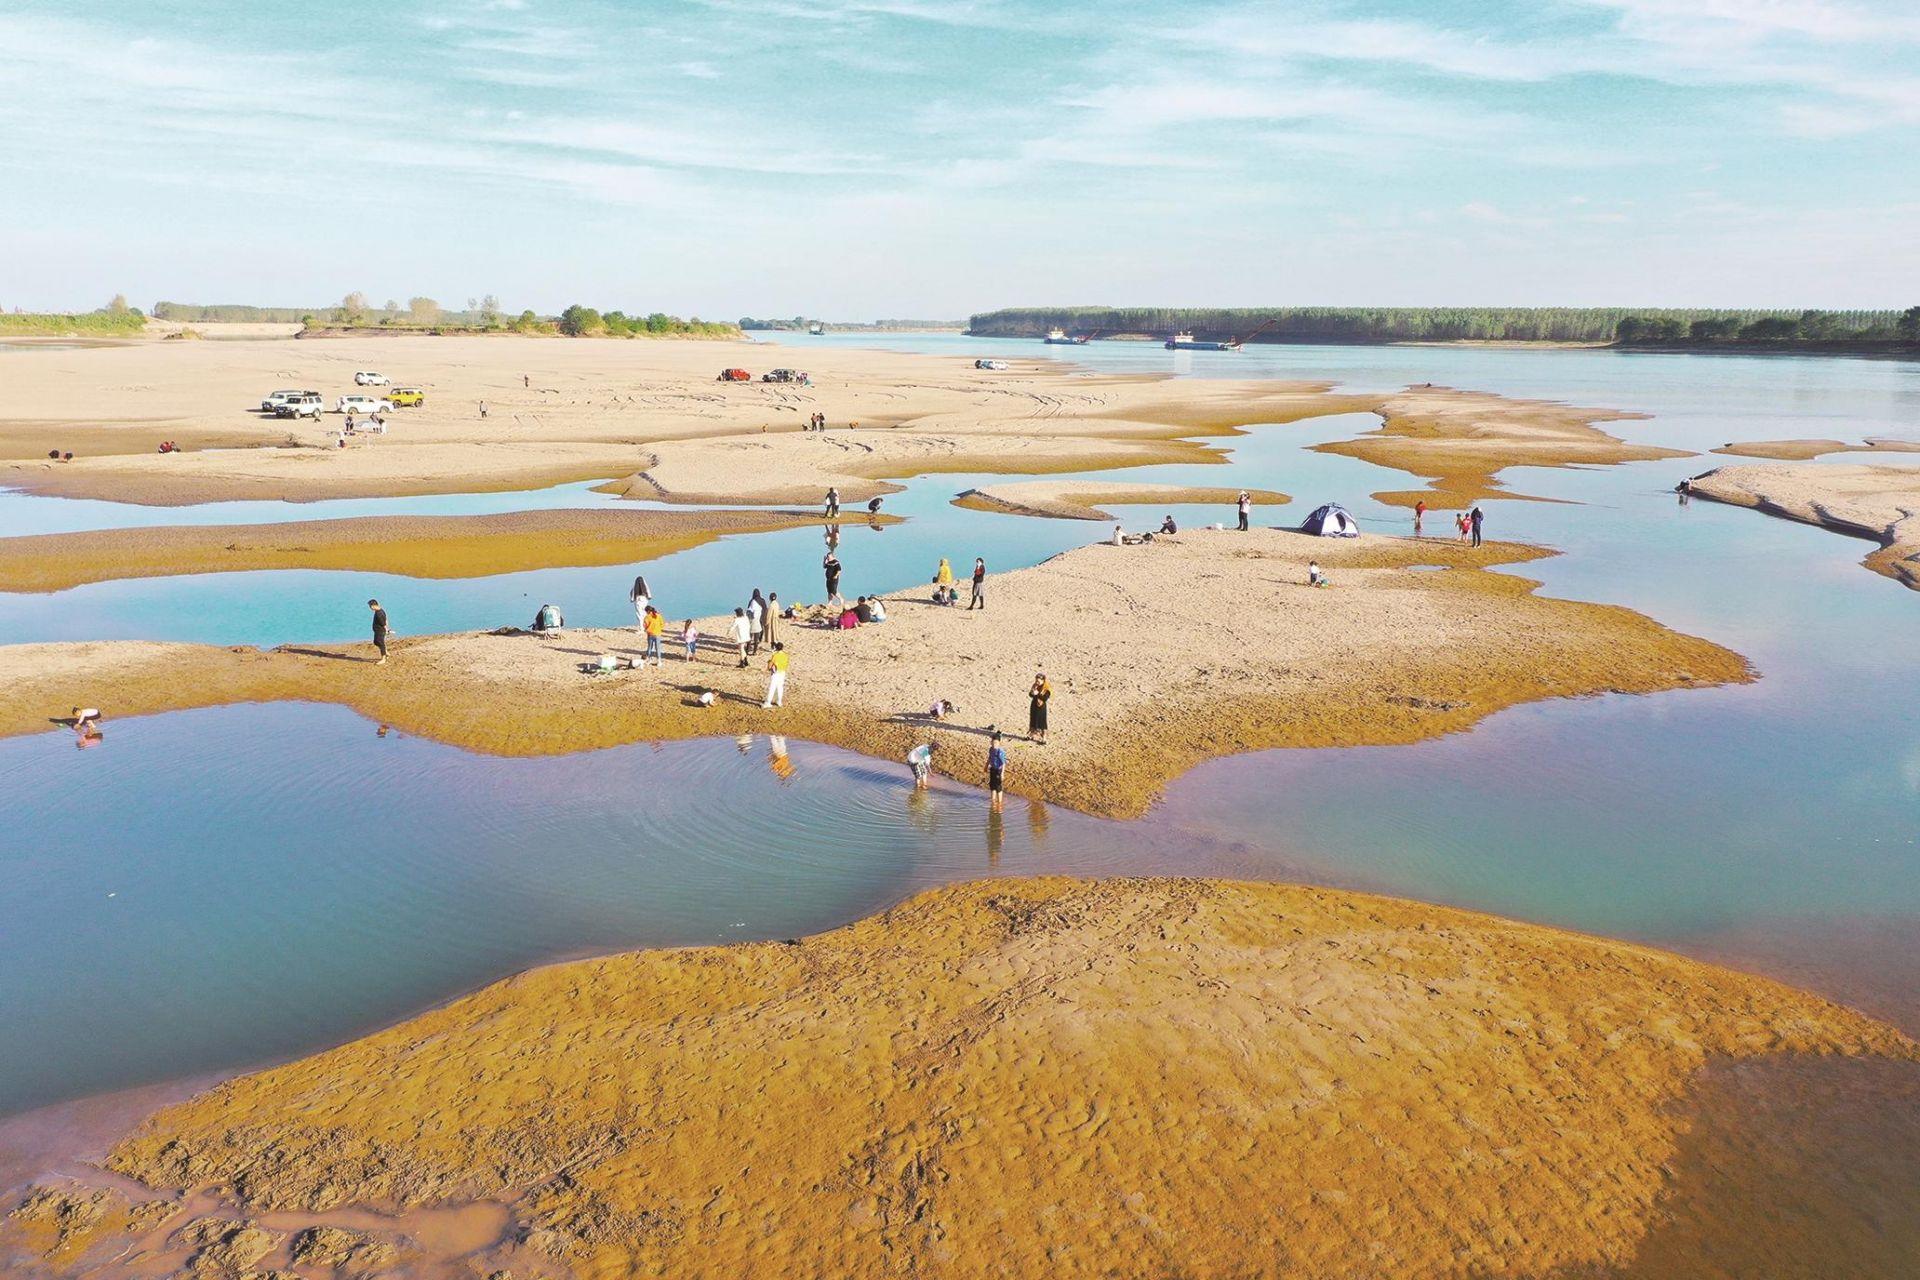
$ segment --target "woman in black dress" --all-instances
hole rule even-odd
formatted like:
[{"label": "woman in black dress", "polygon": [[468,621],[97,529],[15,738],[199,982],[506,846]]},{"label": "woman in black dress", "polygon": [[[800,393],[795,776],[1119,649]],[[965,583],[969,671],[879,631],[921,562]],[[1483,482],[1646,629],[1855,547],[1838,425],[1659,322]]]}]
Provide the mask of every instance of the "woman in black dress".
[{"label": "woman in black dress", "polygon": [[1048,705],[1051,695],[1051,687],[1043,673],[1038,673],[1029,691],[1030,706],[1029,721],[1029,735],[1036,743],[1044,745],[1047,739],[1048,723]]}]

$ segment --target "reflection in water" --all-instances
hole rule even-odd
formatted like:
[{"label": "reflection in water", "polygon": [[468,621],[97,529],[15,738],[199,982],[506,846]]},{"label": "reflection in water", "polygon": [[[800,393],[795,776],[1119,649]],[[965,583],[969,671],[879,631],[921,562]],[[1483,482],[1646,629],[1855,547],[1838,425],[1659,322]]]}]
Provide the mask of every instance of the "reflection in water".
[{"label": "reflection in water", "polygon": [[985,829],[989,869],[998,869],[1005,842],[1004,815],[999,808],[990,806],[986,818]]},{"label": "reflection in water", "polygon": [[769,735],[769,748],[768,759],[770,768],[775,777],[784,785],[790,782],[795,775],[796,769],[789,753],[786,738],[781,735]]},{"label": "reflection in water", "polygon": [[1029,838],[1036,849],[1044,848],[1048,829],[1051,821],[1048,806],[1042,801],[1035,798],[1028,801],[1027,810]]}]

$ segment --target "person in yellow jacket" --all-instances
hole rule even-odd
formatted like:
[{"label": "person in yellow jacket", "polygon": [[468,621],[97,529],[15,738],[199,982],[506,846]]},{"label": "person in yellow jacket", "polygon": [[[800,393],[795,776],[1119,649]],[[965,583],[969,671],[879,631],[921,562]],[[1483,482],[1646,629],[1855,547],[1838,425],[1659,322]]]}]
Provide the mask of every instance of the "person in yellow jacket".
[{"label": "person in yellow jacket", "polygon": [[953,587],[954,583],[954,577],[948,558],[942,557],[939,562],[938,568],[933,582],[937,586]]},{"label": "person in yellow jacket", "polygon": [[790,662],[783,642],[775,642],[767,666],[769,681],[763,709],[783,706],[785,685]]},{"label": "person in yellow jacket", "polygon": [[643,629],[646,637],[646,645],[644,661],[650,661],[652,665],[659,666],[662,660],[661,644],[664,631],[664,618],[656,608],[649,604],[646,608],[642,618]]}]

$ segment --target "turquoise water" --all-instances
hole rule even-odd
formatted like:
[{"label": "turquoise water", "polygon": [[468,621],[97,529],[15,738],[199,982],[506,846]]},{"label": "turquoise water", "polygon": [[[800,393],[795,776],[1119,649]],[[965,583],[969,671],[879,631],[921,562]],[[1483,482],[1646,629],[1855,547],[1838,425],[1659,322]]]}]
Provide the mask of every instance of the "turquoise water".
[{"label": "turquoise water", "polygon": [[[1866,927],[1912,954],[1920,932],[1920,696],[1913,678],[1920,598],[1857,566],[1867,544],[1709,503],[1679,504],[1670,485],[1713,458],[1600,469],[1508,472],[1513,489],[1573,502],[1491,504],[1489,533],[1560,546],[1567,554],[1523,568],[1554,594],[1624,603],[1748,654],[1763,678],[1749,687],[1523,706],[1458,736],[1413,747],[1256,753],[1200,766],[1143,821],[1116,824],[1015,802],[996,823],[977,793],[951,787],[913,798],[899,769],[796,740],[777,773],[769,739],[642,745],[548,760],[493,760],[390,734],[339,708],[293,705],[215,709],[112,722],[101,747],[79,752],[64,732],[0,742],[0,792],[11,800],[0,871],[0,1113],[100,1089],[283,1056],[331,1042],[541,959],[619,947],[788,936],[854,918],[923,886],[992,873],[1159,871],[1312,879],[1443,901],[1620,936],[1672,943],[1744,930],[1809,939]],[[1735,438],[1920,433],[1920,372],[1892,362],[1419,348],[1262,348],[1236,356],[1181,353],[1197,372],[1300,376],[1322,369],[1356,386],[1424,380],[1649,411],[1623,434],[1693,448]],[[0,597],[3,637],[134,635],[257,643],[359,635],[368,594],[391,600],[403,631],[518,622],[550,598],[580,621],[623,621],[629,569],[553,571],[442,585],[358,574],[263,573],[102,585],[45,597]],[[1101,525],[962,512],[946,499],[986,477],[934,476],[887,503],[910,522],[877,532],[849,525],[840,550],[853,590],[923,583],[939,553],[1010,569],[1103,534]],[[1370,528],[1404,531],[1408,518],[1365,497],[1406,477],[1298,446],[1371,426],[1359,417],[1266,428],[1227,442],[1256,484],[1296,494],[1288,520],[1329,498],[1347,502]],[[724,540],[646,566],[670,613],[710,612],[756,585],[816,595],[820,533],[804,530]],[[58,509],[71,521],[312,518],[324,508],[504,510],[605,500],[571,485],[539,494],[312,505],[245,504],[167,511],[17,498],[0,501],[0,528]],[[1177,358],[1158,349],[1099,343],[1071,354],[1094,365],[1140,367]],[[1220,469],[1186,466],[1119,473],[1135,479],[1221,478]],[[935,338],[924,348],[996,350],[961,338]],[[1162,513],[1128,508],[1134,527]]]}]

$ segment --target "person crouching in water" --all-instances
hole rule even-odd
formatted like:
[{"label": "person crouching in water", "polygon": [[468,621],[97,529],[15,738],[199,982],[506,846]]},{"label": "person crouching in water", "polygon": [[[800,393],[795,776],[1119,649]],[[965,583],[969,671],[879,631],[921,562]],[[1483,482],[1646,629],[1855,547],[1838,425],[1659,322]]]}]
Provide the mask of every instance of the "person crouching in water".
[{"label": "person crouching in water", "polygon": [[908,752],[906,760],[911,769],[915,790],[924,790],[929,785],[930,769],[934,748],[933,743],[919,744]]}]

